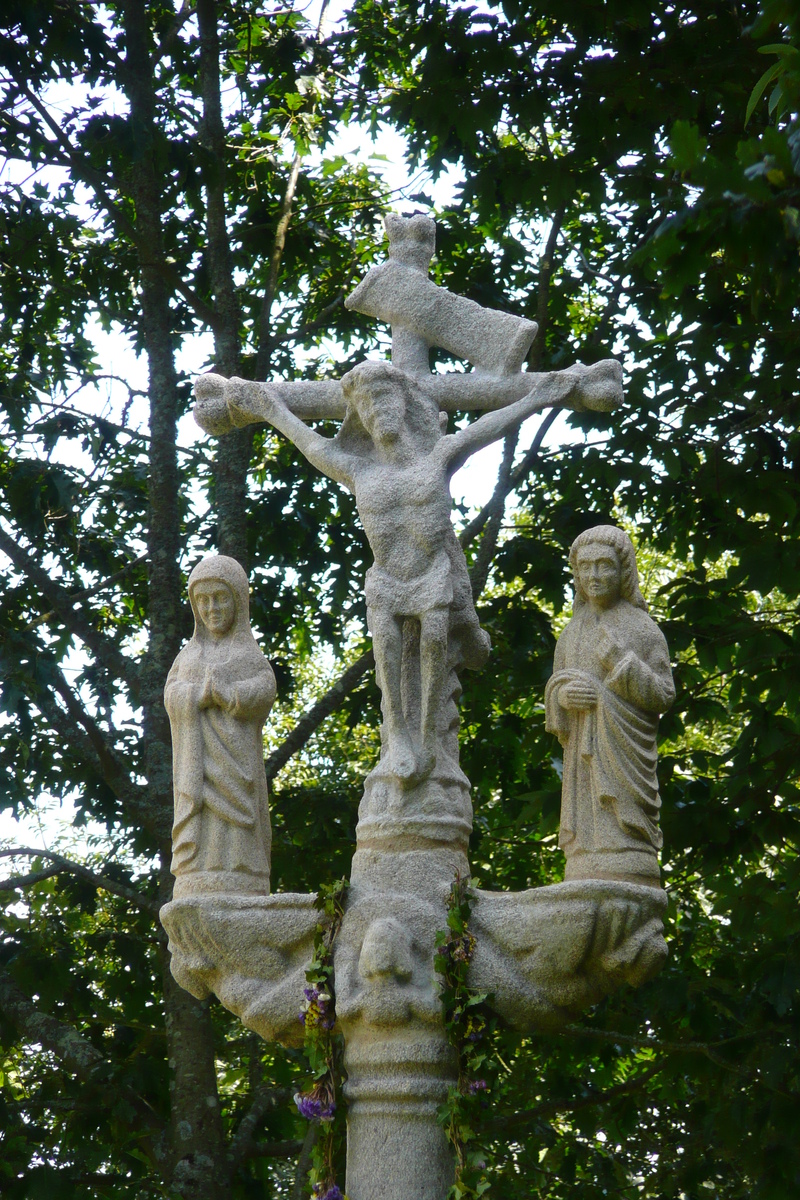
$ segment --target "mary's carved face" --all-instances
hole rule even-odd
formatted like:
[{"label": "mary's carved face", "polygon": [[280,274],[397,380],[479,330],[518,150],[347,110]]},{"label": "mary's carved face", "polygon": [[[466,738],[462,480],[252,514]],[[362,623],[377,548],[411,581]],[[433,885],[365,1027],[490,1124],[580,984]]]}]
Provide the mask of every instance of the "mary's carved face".
[{"label": "mary's carved face", "polygon": [[214,637],[223,637],[230,631],[236,616],[236,600],[230,588],[222,581],[210,579],[200,581],[193,587],[193,597],[197,611],[204,625]]},{"label": "mary's carved face", "polygon": [[621,593],[621,569],[618,555],[613,547],[600,543],[589,543],[578,550],[576,565],[578,580],[582,591],[588,603],[596,610],[603,610],[609,608],[619,600]]}]

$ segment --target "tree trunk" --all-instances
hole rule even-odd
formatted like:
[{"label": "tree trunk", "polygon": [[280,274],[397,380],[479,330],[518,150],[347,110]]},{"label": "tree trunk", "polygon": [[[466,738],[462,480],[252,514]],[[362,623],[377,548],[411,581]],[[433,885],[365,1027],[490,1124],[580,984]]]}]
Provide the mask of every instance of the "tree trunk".
[{"label": "tree trunk", "polygon": [[[181,609],[179,487],[176,442],[178,396],[169,290],[157,266],[165,259],[157,153],[154,91],[147,10],[142,0],[129,0],[125,8],[126,64],[125,83],[131,110],[130,118],[139,151],[130,172],[130,186],[136,212],[136,237],[141,273],[142,330],[149,370],[150,440],[148,535],[149,577],[149,642],[142,682],[146,769],[150,807],[158,813],[158,825],[162,833],[162,892],[168,892],[169,834],[172,810],[171,740],[163,699],[163,683],[180,644]],[[165,957],[163,974],[166,1029],[171,1078],[171,1139],[166,1184],[187,1200],[224,1200],[229,1194],[225,1148],[217,1092],[212,1026],[207,1005],[195,1001],[172,980]]]},{"label": "tree trunk", "polygon": [[184,1200],[225,1200],[230,1194],[229,1170],[217,1088],[212,1026],[208,1001],[198,1001],[176,983],[169,969],[169,956],[165,951],[163,969],[165,1018],[170,1068],[170,1128],[171,1154],[169,1183]]},{"label": "tree trunk", "polygon": [[[219,60],[220,54],[216,0],[198,0],[196,9],[200,36],[200,75],[203,111],[199,133],[204,152],[203,174],[206,197],[207,248],[216,319],[214,331],[216,370],[224,376],[240,375],[239,309],[233,279],[231,251],[226,219],[224,127],[222,117]],[[219,442],[214,464],[215,507],[217,515],[217,542],[220,553],[236,558],[247,572],[249,568],[246,520],[247,474],[252,453],[253,429],[245,428],[224,436]]]}]

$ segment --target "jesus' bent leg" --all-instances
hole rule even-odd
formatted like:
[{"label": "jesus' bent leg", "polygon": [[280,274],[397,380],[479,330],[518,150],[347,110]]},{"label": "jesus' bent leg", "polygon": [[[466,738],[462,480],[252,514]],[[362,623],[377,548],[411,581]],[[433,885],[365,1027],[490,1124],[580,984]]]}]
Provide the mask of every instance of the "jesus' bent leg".
[{"label": "jesus' bent leg", "polygon": [[410,780],[416,775],[417,759],[402,709],[402,620],[391,613],[381,610],[371,604],[368,608],[368,626],[372,635],[377,679],[382,695],[388,740],[387,764],[390,770],[402,780]]},{"label": "jesus' bent leg", "polygon": [[448,607],[442,606],[428,610],[420,617],[420,658],[421,694],[420,749],[417,768],[417,774],[420,780],[428,777],[435,766],[437,738],[437,719],[446,680],[449,624],[450,616]]}]

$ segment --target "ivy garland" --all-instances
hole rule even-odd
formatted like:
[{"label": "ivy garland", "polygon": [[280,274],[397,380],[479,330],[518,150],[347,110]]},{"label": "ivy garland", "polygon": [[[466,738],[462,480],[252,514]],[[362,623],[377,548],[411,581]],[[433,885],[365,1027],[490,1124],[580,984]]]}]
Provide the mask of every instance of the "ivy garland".
[{"label": "ivy garland", "polygon": [[308,1120],[319,1122],[320,1135],[312,1151],[312,1165],[309,1174],[313,1200],[348,1200],[335,1180],[335,1158],[345,1139],[344,1112],[337,1103],[343,1079],[341,1035],[335,1033],[335,1002],[333,968],[333,948],[344,914],[347,880],[338,880],[331,884],[320,886],[314,905],[320,914],[315,931],[313,956],[306,974],[307,986],[304,990],[304,1000],[299,1017],[304,1026],[304,1047],[313,1081],[311,1088],[294,1096],[298,1112]]},{"label": "ivy garland", "polygon": [[458,1054],[458,1081],[439,1110],[438,1117],[455,1152],[456,1172],[447,1200],[477,1200],[488,1192],[491,1165],[489,1147],[481,1142],[478,1131],[481,1111],[488,1106],[492,1083],[497,1076],[499,1065],[491,1050],[497,1020],[486,1004],[488,995],[469,988],[467,981],[468,969],[476,948],[476,939],[469,929],[470,908],[468,879],[456,874],[448,899],[447,929],[437,933],[435,943],[437,949],[434,964],[442,979],[441,994],[447,1035]]}]

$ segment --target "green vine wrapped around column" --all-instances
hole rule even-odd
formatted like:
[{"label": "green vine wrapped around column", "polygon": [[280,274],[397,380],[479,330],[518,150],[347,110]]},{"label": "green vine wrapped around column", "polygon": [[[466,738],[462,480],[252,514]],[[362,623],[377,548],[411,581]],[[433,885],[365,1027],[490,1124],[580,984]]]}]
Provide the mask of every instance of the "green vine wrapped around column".
[{"label": "green vine wrapped around column", "polygon": [[304,1046],[313,1081],[312,1087],[294,1097],[298,1110],[306,1119],[320,1122],[320,1136],[312,1152],[312,1165],[309,1175],[313,1200],[348,1200],[335,1180],[335,1157],[346,1136],[344,1112],[337,1100],[342,1090],[342,1038],[335,1031],[335,1003],[333,957],[334,944],[343,920],[347,880],[338,880],[331,884],[321,886],[317,894],[315,905],[320,914],[315,933],[313,957],[306,973],[307,986],[304,990],[304,1001],[299,1015],[305,1029]]},{"label": "green vine wrapped around column", "polygon": [[448,1200],[475,1200],[487,1194],[492,1164],[488,1147],[480,1140],[479,1131],[481,1110],[487,1107],[499,1065],[494,1057],[492,1046],[497,1020],[486,1005],[488,995],[474,990],[467,985],[468,970],[477,942],[469,927],[470,909],[469,880],[457,873],[448,898],[447,929],[437,933],[434,965],[442,980],[441,992],[447,1036],[458,1053],[458,1079],[439,1111],[439,1119],[455,1152],[456,1164],[455,1180],[448,1194]]}]

